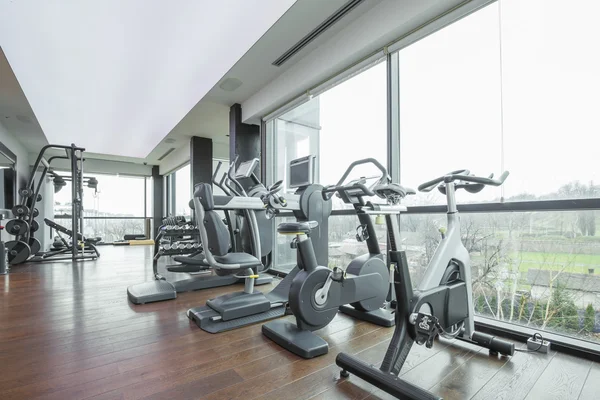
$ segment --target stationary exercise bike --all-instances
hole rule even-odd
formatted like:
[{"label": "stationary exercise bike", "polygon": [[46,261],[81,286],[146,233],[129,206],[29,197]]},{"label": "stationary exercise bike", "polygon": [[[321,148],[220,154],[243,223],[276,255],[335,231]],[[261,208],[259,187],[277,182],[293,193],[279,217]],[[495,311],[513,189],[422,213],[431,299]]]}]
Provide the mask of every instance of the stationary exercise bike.
[{"label": "stationary exercise bike", "polygon": [[417,289],[413,291],[405,253],[398,250],[396,244],[392,242],[389,257],[394,266],[394,287],[397,298],[395,315],[396,325],[394,333],[380,368],[367,364],[355,357],[341,352],[336,359],[336,364],[342,368],[341,377],[347,377],[352,373],[392,395],[404,399],[440,399],[439,397],[398,377],[400,371],[414,342],[431,348],[434,340],[437,336],[461,340],[487,348],[493,353],[512,356],[514,352],[514,344],[487,334],[475,331],[471,279],[471,268],[469,254],[461,241],[460,222],[455,199],[455,190],[463,189],[470,193],[480,192],[486,185],[500,186],[508,175],[507,171],[498,179],[471,176],[468,170],[459,170],[425,183],[419,186],[420,191],[429,192],[436,187],[447,197],[447,229]]},{"label": "stationary exercise bike", "polygon": [[[288,350],[304,358],[311,358],[328,353],[328,343],[312,332],[322,328],[330,323],[339,310],[354,317],[380,325],[389,327],[394,325],[394,316],[391,309],[385,308],[390,289],[390,273],[379,246],[371,215],[396,216],[407,208],[399,205],[401,199],[413,191],[392,183],[386,169],[375,159],[362,159],[351,164],[337,185],[325,188],[322,193],[327,200],[336,193],[346,204],[351,204],[354,208],[361,224],[358,229],[357,239],[367,242],[368,253],[360,256],[351,261],[345,271],[337,267],[332,270],[326,266],[319,266],[309,236],[312,229],[318,227],[314,221],[283,223],[278,226],[278,233],[295,235],[299,271],[291,283],[289,298],[289,308],[296,318],[296,324],[286,321],[273,321],[263,325],[262,330],[267,337]],[[364,177],[344,184],[354,167],[365,164],[372,164],[381,171],[381,176],[368,188]],[[387,204],[374,204],[364,199],[374,196],[387,200]],[[397,240],[393,232],[389,232],[390,240]]]}]

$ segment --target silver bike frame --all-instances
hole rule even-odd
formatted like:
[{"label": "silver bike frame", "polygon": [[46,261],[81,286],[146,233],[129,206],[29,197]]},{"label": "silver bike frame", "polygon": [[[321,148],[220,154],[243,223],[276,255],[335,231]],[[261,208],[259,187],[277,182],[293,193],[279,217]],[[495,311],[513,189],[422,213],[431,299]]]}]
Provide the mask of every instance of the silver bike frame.
[{"label": "silver bike frame", "polygon": [[455,186],[454,182],[446,183],[446,194],[448,210],[447,213],[447,231],[437,248],[417,289],[422,292],[439,286],[448,265],[454,260],[458,265],[461,279],[466,282],[467,298],[468,316],[464,321],[464,330],[461,335],[466,338],[470,339],[474,331],[474,320],[473,318],[474,310],[472,290],[470,255],[462,242],[460,224],[460,219],[456,204],[455,191]]}]

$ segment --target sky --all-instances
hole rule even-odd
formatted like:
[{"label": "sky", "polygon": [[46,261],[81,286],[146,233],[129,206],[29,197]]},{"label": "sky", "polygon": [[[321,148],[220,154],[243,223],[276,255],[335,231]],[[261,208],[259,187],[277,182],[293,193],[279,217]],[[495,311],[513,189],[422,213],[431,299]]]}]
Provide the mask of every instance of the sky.
[{"label": "sky", "polygon": [[[590,0],[578,0],[575,7],[565,7],[557,0],[501,0],[431,35],[400,51],[400,78],[401,180],[404,185],[412,187],[456,169],[469,169],[476,175],[502,174],[503,169],[511,172],[503,188],[488,188],[476,195],[459,192],[457,201],[487,201],[526,193],[542,195],[554,192],[562,185],[574,180],[600,182],[600,170],[594,167],[600,147],[600,121],[596,116],[600,103],[600,52],[595,51],[600,28],[593,20],[600,6]],[[381,63],[325,92],[301,107],[318,107],[318,112],[309,113],[313,125],[321,127],[318,143],[298,142],[300,153],[318,149],[320,156],[320,184],[335,184],[351,161],[372,156],[386,164],[386,64]],[[444,198],[438,192],[419,196],[417,202],[444,203]],[[298,117],[292,112],[286,116],[290,121]]]}]

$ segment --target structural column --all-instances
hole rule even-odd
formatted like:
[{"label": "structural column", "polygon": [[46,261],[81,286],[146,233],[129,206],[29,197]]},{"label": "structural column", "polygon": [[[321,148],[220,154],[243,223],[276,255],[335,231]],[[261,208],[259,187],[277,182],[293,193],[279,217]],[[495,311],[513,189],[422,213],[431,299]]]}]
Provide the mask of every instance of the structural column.
[{"label": "structural column", "polygon": [[[239,156],[237,165],[242,162],[257,158],[261,161],[261,134],[259,125],[246,124],[242,122],[242,110],[240,104],[234,104],[230,109],[230,160],[234,160],[236,156]],[[256,169],[257,178],[262,179],[261,173],[262,167]]]},{"label": "structural column", "polygon": [[153,202],[153,224],[154,238],[158,233],[158,228],[161,226],[164,212],[164,188],[163,177],[160,173],[159,166],[152,166]]},{"label": "structural column", "polygon": [[191,138],[190,145],[190,162],[191,178],[192,194],[196,184],[201,183],[212,183],[213,165],[213,144],[212,139],[195,136]]}]

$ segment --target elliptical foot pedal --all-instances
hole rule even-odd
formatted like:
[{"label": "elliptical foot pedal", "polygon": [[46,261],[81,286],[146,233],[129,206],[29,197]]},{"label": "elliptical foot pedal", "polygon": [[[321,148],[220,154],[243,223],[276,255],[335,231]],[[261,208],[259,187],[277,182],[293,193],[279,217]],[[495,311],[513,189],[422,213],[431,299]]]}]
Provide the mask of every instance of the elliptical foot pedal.
[{"label": "elliptical foot pedal", "polygon": [[128,298],[130,302],[137,305],[175,299],[177,296],[177,292],[174,286],[169,282],[165,280],[155,280],[130,286],[127,289]]},{"label": "elliptical foot pedal", "polygon": [[176,265],[168,266],[166,267],[167,271],[177,273],[196,273],[210,269],[210,266],[191,265],[187,264],[182,264],[184,265]]},{"label": "elliptical foot pedal", "polygon": [[272,308],[266,312],[250,315],[232,320],[224,321],[221,318],[220,314],[208,306],[200,306],[188,310],[187,315],[189,319],[196,323],[197,326],[203,330],[210,333],[218,333],[243,327],[281,317],[285,315],[285,307],[281,306],[281,307]]},{"label": "elliptical foot pedal", "polygon": [[395,325],[395,317],[394,313],[390,310],[385,309],[381,308],[375,310],[369,311],[361,311],[356,309],[350,305],[344,305],[339,307],[339,311],[354,318],[372,323],[380,326],[387,327],[391,327]]},{"label": "elliptical foot pedal", "polygon": [[323,355],[328,353],[328,343],[322,338],[310,331],[300,329],[294,324],[287,321],[272,321],[262,326],[262,333],[266,336],[282,347],[299,356],[308,359]]}]

